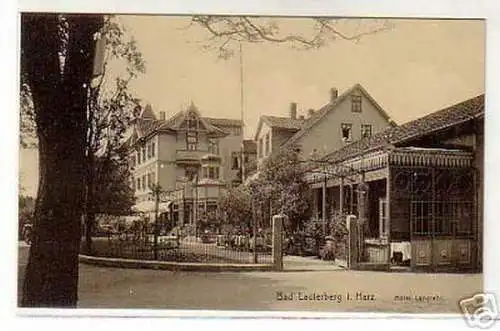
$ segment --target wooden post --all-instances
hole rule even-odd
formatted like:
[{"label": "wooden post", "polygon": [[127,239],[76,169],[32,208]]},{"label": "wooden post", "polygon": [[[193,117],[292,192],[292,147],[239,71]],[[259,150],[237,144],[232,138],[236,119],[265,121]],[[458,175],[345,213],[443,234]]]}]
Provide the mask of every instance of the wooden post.
[{"label": "wooden post", "polygon": [[327,191],[327,177],[326,170],[323,175],[324,176],[324,180],[322,190],[322,226],[323,236],[327,235],[326,234],[327,212],[327,205],[326,207],[327,201],[326,197]]},{"label": "wooden post", "polygon": [[159,233],[158,218],[159,209],[160,195],[160,188],[157,184],[153,189],[154,190],[155,198],[155,210],[154,231],[154,260],[158,260],[158,237]]},{"label": "wooden post", "polygon": [[272,219],[273,226],[272,231],[272,248],[273,266],[276,271],[283,271],[283,254],[282,250],[283,228],[283,224],[286,217],[285,215],[274,215]]},{"label": "wooden post", "polygon": [[387,262],[390,266],[391,262],[391,183],[390,168],[391,167],[387,166],[386,187],[386,215],[385,229],[381,229],[385,232],[387,240],[388,248],[388,258]]},{"label": "wooden post", "polygon": [[341,177],[340,180],[340,197],[339,204],[340,214],[343,215],[344,205],[344,177]]},{"label": "wooden post", "polygon": [[257,222],[255,210],[255,207],[253,199],[252,199],[251,203],[252,215],[253,235],[253,263],[257,264],[256,263],[258,262],[257,247]]},{"label": "wooden post", "polygon": [[348,232],[348,250],[347,263],[349,269],[356,269],[358,264],[358,258],[359,254],[358,245],[358,223],[356,217],[353,215],[348,215],[346,221]]},{"label": "wooden post", "polygon": [[365,218],[366,210],[366,184],[364,180],[364,174],[362,172],[360,182],[357,186],[355,194],[356,194],[357,200],[358,225],[358,235],[359,237],[358,242],[359,256],[361,262],[364,258],[364,243],[366,228],[366,216]]}]

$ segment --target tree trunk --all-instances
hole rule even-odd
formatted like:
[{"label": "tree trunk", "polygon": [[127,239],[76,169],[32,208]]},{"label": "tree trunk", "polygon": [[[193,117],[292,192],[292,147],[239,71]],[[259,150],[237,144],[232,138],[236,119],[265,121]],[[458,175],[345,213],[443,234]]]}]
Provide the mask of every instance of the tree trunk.
[{"label": "tree trunk", "polygon": [[61,38],[57,14],[22,14],[21,30],[21,71],[30,87],[35,108],[37,132],[39,143],[39,187],[34,219],[33,238],[26,271],[21,305],[25,307],[76,307],[77,301],[78,269],[78,257],[81,234],[81,219],[84,196],[84,177],[86,118],[86,90],[84,86],[90,82],[92,70],[94,42],[93,35],[102,24],[102,17],[85,15],[68,15],[68,43],[63,75],[59,63],[59,54]]},{"label": "tree trunk", "polygon": [[[92,238],[95,233],[96,222],[95,205],[95,160],[93,151],[89,150],[86,158],[87,164],[86,181],[86,195],[85,206],[86,204],[85,213],[85,251],[88,255],[92,255],[93,251]],[[90,149],[88,145],[85,147]]]},{"label": "tree trunk", "polygon": [[95,234],[96,224],[96,215],[92,211],[88,210],[85,216],[85,253],[88,255],[93,255],[93,243],[92,238]]}]

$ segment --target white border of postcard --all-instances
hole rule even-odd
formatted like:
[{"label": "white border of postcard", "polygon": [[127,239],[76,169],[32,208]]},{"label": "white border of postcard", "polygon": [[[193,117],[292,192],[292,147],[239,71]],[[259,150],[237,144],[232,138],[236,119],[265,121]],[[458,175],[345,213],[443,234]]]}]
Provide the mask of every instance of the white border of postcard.
[{"label": "white border of postcard", "polygon": [[[16,309],[17,280],[16,269],[15,223],[17,200],[18,131],[17,92],[18,68],[16,52],[18,48],[17,11],[110,12],[145,14],[179,14],[202,13],[255,14],[297,16],[318,15],[388,17],[478,18],[487,18],[486,119],[486,133],[487,137],[485,167],[485,233],[484,280],[485,291],[494,292],[500,300],[500,259],[496,258],[496,253],[500,251],[500,223],[495,219],[499,211],[500,191],[500,172],[495,171],[500,163],[500,153],[495,153],[500,140],[495,133],[495,129],[500,127],[500,94],[497,88],[500,84],[500,16],[500,0],[427,0],[413,1],[391,0],[326,0],[306,1],[292,0],[242,1],[220,0],[205,1],[185,0],[168,1],[106,0],[67,1],[47,0],[20,0],[18,6],[11,0],[3,0],[1,6],[1,71],[2,110],[0,154],[8,159],[0,163],[0,172],[3,176],[1,188],[2,218],[0,222],[2,237],[1,243],[4,266],[0,279],[4,291],[1,304],[3,317],[5,311],[9,322],[20,311]],[[98,326],[110,328],[110,320],[131,331],[140,327],[163,328],[192,327],[213,328],[244,327],[240,319],[258,317],[267,319],[244,324],[252,329],[264,327],[274,328],[277,321],[268,318],[288,318],[280,321],[279,327],[308,328],[324,327],[335,318],[335,327],[374,327],[375,323],[380,327],[394,329],[402,318],[413,320],[404,322],[404,329],[440,328],[453,326],[453,328],[467,327],[461,317],[446,315],[365,314],[337,314],[258,312],[184,311],[114,310],[38,310],[34,315],[81,317],[77,319],[71,318],[16,318],[16,328],[71,328],[75,330],[86,330]],[[127,316],[149,316],[148,320],[116,318]],[[177,317],[169,320],[154,318],[166,316]],[[214,317],[237,317],[238,319],[214,319]],[[294,319],[307,317],[315,319],[306,321]],[[317,320],[328,316],[327,320]],[[97,320],[91,316],[102,317]]]}]

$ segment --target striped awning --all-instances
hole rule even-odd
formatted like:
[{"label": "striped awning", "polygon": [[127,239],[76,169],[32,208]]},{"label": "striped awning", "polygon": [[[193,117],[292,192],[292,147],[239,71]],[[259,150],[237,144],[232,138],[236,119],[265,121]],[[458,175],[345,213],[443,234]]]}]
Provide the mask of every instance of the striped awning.
[{"label": "striped awning", "polygon": [[391,166],[405,166],[426,167],[431,166],[449,168],[463,168],[472,166],[474,158],[474,154],[468,151],[453,149],[406,147],[402,147],[389,150],[379,150],[334,164],[329,165],[324,168],[318,168],[306,174],[305,179],[310,183],[322,181],[327,177],[327,179],[352,175],[358,173],[365,173],[385,168]]},{"label": "striped awning", "polygon": [[[153,201],[143,201],[133,206],[132,209],[135,211],[145,213],[151,213],[156,211],[156,203]],[[158,208],[158,212],[160,213],[169,212],[170,210],[171,205],[174,201],[166,201],[168,202],[163,202],[159,203]]]}]

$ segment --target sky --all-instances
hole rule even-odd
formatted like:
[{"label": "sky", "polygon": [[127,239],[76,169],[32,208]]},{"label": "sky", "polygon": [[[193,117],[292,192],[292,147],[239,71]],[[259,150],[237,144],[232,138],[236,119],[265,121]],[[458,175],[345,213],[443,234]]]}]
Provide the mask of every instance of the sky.
[{"label": "sky", "polygon": [[[359,42],[337,40],[317,50],[300,51],[285,45],[269,44],[243,44],[243,78],[245,137],[253,137],[259,116],[265,114],[287,117],[290,102],[297,102],[299,115],[305,114],[309,108],[318,109],[329,101],[329,88],[336,87],[341,93],[357,83],[361,84],[396,122],[400,124],[482,93],[485,89],[485,21],[405,19],[392,21],[392,30],[363,37]],[[204,116],[217,117],[240,118],[240,68],[239,55],[224,61],[218,58],[216,52],[202,49],[209,35],[199,26],[188,27],[190,17],[144,16],[121,16],[120,20],[135,39],[146,63],[146,73],[131,83],[131,90],[146,103],[150,103],[155,112],[164,111],[168,117],[194,103]],[[20,154],[20,180],[26,194],[35,196],[38,177],[37,150],[22,150]],[[307,19],[282,19],[276,21],[288,31],[306,31],[312,22]]]}]

